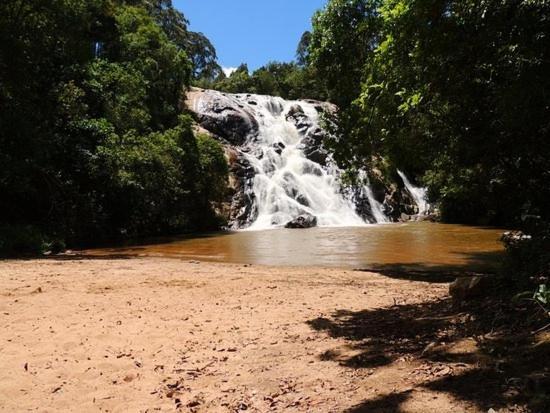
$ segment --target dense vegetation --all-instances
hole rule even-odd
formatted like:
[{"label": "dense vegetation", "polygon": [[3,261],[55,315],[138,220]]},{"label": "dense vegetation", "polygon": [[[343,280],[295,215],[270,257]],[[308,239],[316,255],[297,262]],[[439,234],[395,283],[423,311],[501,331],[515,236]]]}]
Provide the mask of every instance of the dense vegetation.
[{"label": "dense vegetation", "polygon": [[444,220],[457,222],[517,225],[523,216],[536,215],[548,219],[550,209],[550,141],[548,137],[550,123],[550,106],[547,97],[550,87],[550,1],[514,0],[455,1],[443,0],[331,0],[324,10],[315,15],[310,48],[310,64],[317,70],[330,99],[340,104],[343,110],[345,137],[336,147],[341,159],[349,163],[369,163],[376,156],[417,176],[430,188],[432,200],[439,203]]},{"label": "dense vegetation", "polygon": [[220,145],[204,136],[195,137],[192,130],[192,120],[181,112],[182,94],[193,78],[217,76],[220,71],[212,45],[201,34],[188,32],[185,17],[172,7],[170,0],[143,1],[99,0],[6,0],[0,3],[0,171],[0,251],[38,250],[44,246],[44,241],[58,241],[58,249],[64,241],[71,244],[174,231],[213,225],[215,218],[209,203],[222,195],[219,182],[225,182],[227,168]]}]

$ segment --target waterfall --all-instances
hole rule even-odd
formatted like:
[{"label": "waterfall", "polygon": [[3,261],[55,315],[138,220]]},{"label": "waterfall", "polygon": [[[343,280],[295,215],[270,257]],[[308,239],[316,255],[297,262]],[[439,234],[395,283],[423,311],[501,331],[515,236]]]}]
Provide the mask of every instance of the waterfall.
[{"label": "waterfall", "polygon": [[378,223],[385,223],[389,222],[388,217],[384,214],[383,210],[383,206],[374,196],[366,171],[360,170],[358,174],[358,177],[360,185],[360,196],[368,199],[371,209],[371,213],[377,224]]},{"label": "waterfall", "polygon": [[414,186],[403,172],[399,170],[396,170],[401,178],[402,179],[406,189],[412,197],[418,208],[418,215],[424,215],[428,213],[430,206],[427,200],[427,188],[418,187]]},{"label": "waterfall", "polygon": [[320,113],[327,114],[323,121],[330,124],[338,108],[330,103],[310,100],[289,101],[276,97],[248,94],[236,94],[193,88],[186,95],[186,105],[195,113],[198,124],[224,143],[231,170],[230,186],[235,191],[232,197],[228,220],[231,229],[263,229],[284,226],[299,228],[315,226],[361,226],[370,223],[389,222],[382,205],[373,194],[366,171],[360,172],[358,185],[343,185],[342,180],[344,172],[338,168],[330,153],[322,145],[329,133],[321,127]]},{"label": "waterfall", "polygon": [[319,125],[319,116],[315,104],[302,101],[288,101],[275,97],[251,95],[234,95],[241,105],[254,116],[259,125],[257,136],[251,137],[242,150],[243,154],[254,169],[254,176],[248,189],[250,197],[254,204],[252,210],[256,216],[249,229],[263,229],[284,225],[301,215],[315,216],[318,226],[357,226],[366,224],[357,213],[353,201],[345,195],[340,184],[341,172],[328,155],[319,160],[313,155],[320,151],[319,135],[323,133]]}]

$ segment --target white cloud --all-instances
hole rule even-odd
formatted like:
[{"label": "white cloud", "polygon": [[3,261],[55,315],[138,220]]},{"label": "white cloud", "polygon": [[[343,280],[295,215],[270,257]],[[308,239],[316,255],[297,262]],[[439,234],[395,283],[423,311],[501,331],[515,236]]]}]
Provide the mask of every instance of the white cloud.
[{"label": "white cloud", "polygon": [[235,67],[222,67],[222,69],[226,76],[228,77],[238,69]]}]

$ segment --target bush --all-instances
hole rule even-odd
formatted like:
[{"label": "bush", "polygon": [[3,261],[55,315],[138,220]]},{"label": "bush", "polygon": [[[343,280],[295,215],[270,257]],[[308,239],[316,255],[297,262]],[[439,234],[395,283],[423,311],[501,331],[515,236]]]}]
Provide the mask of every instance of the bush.
[{"label": "bush", "polygon": [[514,231],[506,232],[502,237],[506,250],[506,273],[508,280],[512,282],[514,289],[522,291],[529,290],[520,296],[529,296],[543,308],[548,316],[550,316],[550,225],[543,223],[539,224],[531,227],[532,235],[519,231]]},{"label": "bush", "polygon": [[206,200],[217,201],[222,201],[227,193],[228,184],[227,180],[229,170],[222,145],[208,135],[199,133],[196,137],[199,155],[200,169],[200,186],[199,191]]},{"label": "bush", "polygon": [[47,245],[43,233],[36,227],[28,225],[14,225],[4,224],[0,226],[0,256],[6,256],[26,254],[38,254],[46,251]]}]

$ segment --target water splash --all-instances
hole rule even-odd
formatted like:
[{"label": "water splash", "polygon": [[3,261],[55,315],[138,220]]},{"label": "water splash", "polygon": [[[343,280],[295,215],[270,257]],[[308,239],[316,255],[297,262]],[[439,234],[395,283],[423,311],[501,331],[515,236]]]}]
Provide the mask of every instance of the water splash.
[{"label": "water splash", "polygon": [[[312,131],[319,130],[319,116],[314,104],[302,101],[287,101],[276,97],[252,95],[234,95],[247,110],[252,112],[259,125],[259,134],[246,143],[243,153],[254,169],[255,174],[249,189],[254,203],[252,210],[256,217],[248,229],[263,229],[281,226],[301,215],[310,214],[316,217],[319,226],[360,226],[366,224],[356,212],[354,203],[343,191],[340,182],[341,172],[329,157],[322,164],[307,158],[305,151]],[[291,112],[297,110],[300,117],[299,123],[288,117]]]},{"label": "water splash", "polygon": [[429,211],[430,205],[427,201],[427,188],[418,187],[414,186],[403,172],[397,169],[398,174],[402,179],[406,189],[409,193],[413,199],[418,208],[418,215],[426,215]]}]

